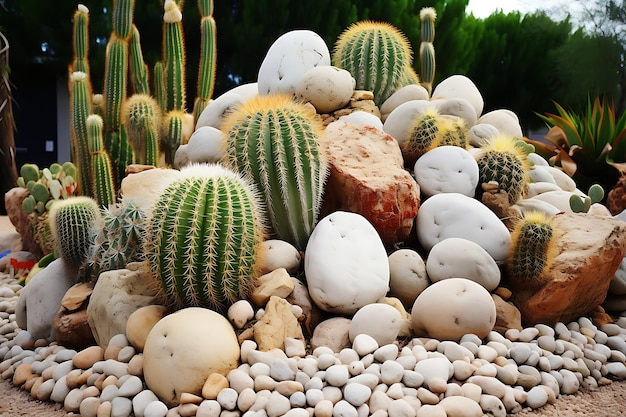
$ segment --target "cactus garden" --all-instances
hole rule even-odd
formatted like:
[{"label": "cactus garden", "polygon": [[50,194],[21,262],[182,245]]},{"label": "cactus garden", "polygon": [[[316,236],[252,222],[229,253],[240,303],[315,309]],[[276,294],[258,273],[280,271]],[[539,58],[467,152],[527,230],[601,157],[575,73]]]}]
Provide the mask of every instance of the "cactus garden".
[{"label": "cactus garden", "polygon": [[[103,86],[92,85],[89,51],[89,9],[79,4],[73,18],[74,59],[68,67],[72,160],[41,169],[32,163],[22,165],[17,186],[5,196],[17,234],[0,250],[0,332],[0,376],[36,399],[56,404],[72,416],[353,417],[504,416],[541,408],[564,397],[626,380],[626,212],[618,209],[624,184],[608,189],[588,174],[582,139],[566,150],[554,134],[572,135],[574,122],[560,106],[561,115],[542,116],[553,132],[544,142],[526,139],[517,115],[506,108],[486,112],[479,85],[460,73],[435,83],[436,10],[427,7],[420,12],[422,44],[412,46],[400,30],[385,22],[359,21],[344,30],[332,46],[306,28],[287,32],[275,40],[259,67],[257,82],[244,84],[213,98],[217,32],[212,0],[199,0],[201,48],[196,91],[185,91],[186,57],[181,2],[166,0],[163,5],[162,58],[151,68],[144,62],[139,31],[133,23],[134,0],[116,0],[107,47]],[[601,127],[614,132],[613,150],[624,152],[625,115],[616,120],[610,104],[590,101],[585,140]],[[620,171],[612,158],[594,159],[603,169]],[[600,108],[613,119],[594,120]],[[187,94],[193,95],[193,108],[186,108]]]}]

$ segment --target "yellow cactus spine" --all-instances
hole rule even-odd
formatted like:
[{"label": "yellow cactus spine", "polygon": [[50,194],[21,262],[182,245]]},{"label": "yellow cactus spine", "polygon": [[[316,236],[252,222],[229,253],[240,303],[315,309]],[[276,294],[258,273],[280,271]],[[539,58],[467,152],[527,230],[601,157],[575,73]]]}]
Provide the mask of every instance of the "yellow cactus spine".
[{"label": "yellow cactus spine", "polygon": [[127,130],[129,141],[133,148],[135,157],[135,162],[141,164],[157,166],[159,159],[159,136],[161,117],[161,112],[157,102],[153,97],[143,94],[135,94],[128,99],[124,104],[123,109],[124,119]]},{"label": "yellow cactus spine", "polygon": [[89,143],[89,149],[91,156],[91,161],[92,183],[93,189],[92,194],[100,207],[107,207],[115,202],[115,189],[113,179],[112,166],[109,156],[104,149],[103,142],[103,121],[100,116],[94,114],[87,117],[87,132]]},{"label": "yellow cactus spine", "polygon": [[529,212],[521,219],[517,223],[512,233],[512,242],[507,260],[507,267],[509,279],[516,280],[518,285],[520,280],[536,280],[541,276],[543,272],[549,269],[557,251],[554,233],[550,220],[544,213],[538,212]]}]

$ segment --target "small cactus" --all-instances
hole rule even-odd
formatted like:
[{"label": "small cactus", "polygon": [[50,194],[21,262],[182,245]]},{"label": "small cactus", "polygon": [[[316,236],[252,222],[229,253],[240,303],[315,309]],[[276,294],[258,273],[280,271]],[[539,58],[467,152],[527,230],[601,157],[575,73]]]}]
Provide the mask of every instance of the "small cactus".
[{"label": "small cactus", "polygon": [[556,249],[554,233],[550,220],[544,213],[538,212],[528,212],[524,217],[517,222],[512,233],[512,242],[507,260],[507,267],[509,279],[518,280],[536,280],[545,271],[549,268],[554,258]]},{"label": "small cactus", "polygon": [[87,128],[88,144],[91,157],[91,171],[93,175],[92,182],[92,194],[101,207],[107,207],[115,202],[115,189],[113,181],[112,165],[108,154],[105,152],[103,142],[103,121],[100,116],[94,114],[87,117]]},{"label": "small cactus", "polygon": [[247,297],[256,274],[254,267],[257,261],[259,245],[264,237],[263,213],[253,185],[238,174],[220,165],[202,164],[190,166],[181,170],[181,178],[170,184],[155,203],[148,223],[145,244],[145,255],[155,277],[160,280],[166,301],[177,307],[202,306],[223,312],[235,301]]},{"label": "small cactus", "polygon": [[593,204],[601,202],[604,197],[604,189],[598,184],[593,184],[589,189],[587,195],[583,199],[581,196],[574,194],[571,195],[569,201],[570,207],[574,213],[587,213],[592,205]]},{"label": "small cactus", "polygon": [[422,84],[427,90],[429,94],[431,94],[434,81],[436,64],[435,59],[435,52],[433,44],[435,33],[436,10],[431,7],[427,7],[420,10],[421,33],[420,56],[420,66],[421,68],[420,77]]},{"label": "small cactus", "polygon": [[159,135],[161,116],[161,112],[158,104],[155,99],[150,96],[142,94],[135,94],[126,101],[123,107],[124,118],[128,133],[129,141],[133,148],[136,162],[141,164],[157,166],[159,159]]}]

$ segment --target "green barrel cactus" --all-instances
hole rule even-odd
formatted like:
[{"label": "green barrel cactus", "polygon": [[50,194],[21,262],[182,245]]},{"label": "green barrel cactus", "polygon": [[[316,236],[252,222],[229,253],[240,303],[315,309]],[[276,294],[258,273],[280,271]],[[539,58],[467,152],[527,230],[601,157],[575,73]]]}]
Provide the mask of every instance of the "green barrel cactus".
[{"label": "green barrel cactus", "polygon": [[333,65],[349,71],[356,81],[356,88],[373,92],[375,103],[379,106],[393,93],[406,82],[407,74],[407,67],[412,66],[412,51],[406,36],[395,27],[387,23],[382,22],[362,21],[353,24],[340,35],[335,45],[332,56]]},{"label": "green barrel cactus", "polygon": [[517,145],[518,139],[507,135],[501,134],[491,139],[481,150],[476,159],[479,167],[479,183],[477,191],[477,195],[481,195],[482,191],[481,184],[493,181],[497,183],[499,189],[508,193],[508,199],[510,204],[514,204],[522,198],[526,190],[529,179],[528,172],[530,168],[526,153],[523,147]]},{"label": "green barrel cactus", "polygon": [[511,235],[512,240],[507,261],[507,270],[509,279],[518,281],[517,284],[522,280],[535,280],[541,276],[541,274],[549,268],[555,256],[556,245],[556,241],[551,223],[549,219],[544,213],[538,212],[528,212],[524,217],[517,222]]},{"label": "green barrel cactus", "polygon": [[200,164],[181,169],[181,178],[168,185],[154,205],[147,227],[144,253],[155,277],[159,279],[167,302],[176,307],[202,306],[223,312],[235,301],[248,297],[251,286],[256,276],[255,266],[260,245],[264,237],[263,212],[253,184],[238,173],[217,164]]},{"label": "green barrel cactus", "polygon": [[253,178],[262,195],[274,231],[278,237],[291,243],[303,250],[306,246],[309,237],[317,222],[328,168],[326,157],[319,145],[318,138],[322,130],[320,123],[305,105],[294,102],[288,95],[269,95],[253,98],[232,112],[224,123],[222,128],[226,135],[225,163],[234,169]]},{"label": "green barrel cactus", "polygon": [[91,230],[95,223],[101,216],[97,202],[93,198],[82,196],[78,196],[55,202],[51,207],[49,214],[52,233],[54,237],[59,255],[68,266],[78,270],[86,260],[89,254],[91,243]]}]

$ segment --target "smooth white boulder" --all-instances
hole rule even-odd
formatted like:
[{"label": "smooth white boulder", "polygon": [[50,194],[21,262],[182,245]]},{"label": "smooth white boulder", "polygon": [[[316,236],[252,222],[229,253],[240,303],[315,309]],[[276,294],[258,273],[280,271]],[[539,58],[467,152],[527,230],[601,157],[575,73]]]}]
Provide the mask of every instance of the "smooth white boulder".
[{"label": "smooth white boulder", "polygon": [[478,119],[477,123],[489,124],[497,128],[500,133],[507,134],[516,138],[521,138],[524,136],[517,115],[512,111],[505,109],[497,109],[484,114]]},{"label": "smooth white boulder", "polygon": [[499,130],[494,126],[489,124],[483,123],[479,123],[469,128],[469,143],[473,146],[477,147],[481,147],[489,143],[491,139],[495,137],[500,134]]},{"label": "smooth white boulder", "polygon": [[455,146],[441,146],[427,152],[418,159],[414,166],[414,171],[416,180],[420,187],[421,192],[428,197],[434,194],[456,192],[470,197],[474,197],[479,178],[479,170],[477,162],[469,152],[462,148]]},{"label": "smooth white boulder", "polygon": [[574,194],[578,195],[584,198],[584,194],[580,191],[576,192],[564,191],[549,191],[536,195],[528,200],[539,200],[550,204],[555,207],[562,212],[572,213],[572,210],[570,206],[570,197]]},{"label": "smooth white boulder", "polygon": [[314,67],[305,72],[295,85],[295,96],[311,103],[315,108],[318,113],[330,113],[345,106],[351,99],[356,83],[349,71],[333,66],[322,65]]},{"label": "smooth white boulder", "polygon": [[454,237],[464,238],[475,242],[488,252],[498,264],[503,263],[506,259],[511,242],[511,236],[509,231],[502,221],[488,208],[479,201],[459,193],[441,193],[433,196],[426,200],[421,206],[417,216],[416,231],[418,239],[425,250],[430,250],[434,245],[447,238]]},{"label": "smooth white boulder", "polygon": [[455,116],[461,118],[465,122],[465,126],[469,128],[477,123],[478,118],[475,112],[475,107],[466,99],[459,97],[452,97],[452,98],[432,100],[430,101],[441,114]]},{"label": "smooth white boulder", "polygon": [[298,270],[301,264],[301,254],[291,243],[278,239],[268,239],[261,243],[260,259],[257,262],[257,266],[260,274],[265,274],[280,268],[284,268],[289,274],[295,274]]},{"label": "smooth white boulder", "polygon": [[417,297],[430,283],[426,270],[426,266],[423,259],[417,251],[407,248],[403,248],[395,251],[389,255],[388,259],[390,271],[390,278],[389,283],[390,289],[389,294],[394,297],[398,298],[403,304],[407,308],[411,306]]},{"label": "smooth white boulder", "polygon": [[283,93],[288,94],[294,94],[296,84],[309,69],[319,66],[330,66],[330,52],[324,40],[315,32],[308,30],[293,30],[282,35],[271,45],[260,67],[258,75],[258,94],[263,95]]},{"label": "smooth white boulder", "polygon": [[349,337],[351,342],[354,342],[355,337],[360,334],[366,334],[374,338],[377,342],[379,346],[381,346],[393,343],[397,338],[402,324],[402,317],[399,311],[391,305],[382,303],[373,303],[364,306],[355,313],[351,321],[349,329]]},{"label": "smooth white boulder", "polygon": [[484,100],[479,90],[473,81],[465,75],[456,74],[448,77],[441,81],[435,88],[432,93],[431,98],[432,100],[453,98],[462,98],[468,101],[474,109],[478,118],[481,115],[484,107]]},{"label": "smooth white boulder", "polygon": [[397,90],[380,105],[381,119],[384,121],[391,112],[397,107],[403,103],[413,100],[429,100],[429,93],[423,86],[416,84],[412,84],[402,87]]},{"label": "smooth white boulder", "polygon": [[212,126],[201,126],[193,133],[187,144],[182,145],[176,150],[174,164],[177,168],[181,168],[192,163],[219,163],[223,157],[225,146],[225,137],[223,132]]},{"label": "smooth white boulder", "polygon": [[399,105],[391,111],[385,120],[383,126],[384,132],[392,136],[398,143],[401,146],[407,141],[412,121],[419,118],[431,109],[435,109],[435,106],[429,101],[425,99],[420,100],[409,100]]},{"label": "smooth white boulder", "polygon": [[576,191],[577,187],[575,181],[562,170],[553,166],[545,166],[542,168],[552,175],[554,181],[562,190],[572,192]]},{"label": "smooth white boulder", "polygon": [[454,374],[454,365],[445,357],[430,357],[418,361],[414,367],[414,371],[423,376],[426,387],[430,381],[435,378],[441,379],[447,382]]},{"label": "smooth white boulder", "polygon": [[560,210],[551,204],[547,202],[537,199],[531,198],[527,198],[519,201],[511,207],[519,210],[523,214],[535,211],[536,212],[543,212],[548,218],[560,212]]},{"label": "smooth white boulder", "polygon": [[240,349],[237,337],[233,328],[226,318],[217,312],[203,308],[192,307],[180,310],[163,318],[152,328],[145,342],[143,371],[146,384],[160,399],[170,407],[178,405],[182,393],[201,395],[203,386],[211,373],[226,375],[239,364]]},{"label": "smooth white boulder", "polygon": [[463,336],[469,333],[474,334],[480,338],[484,338],[492,331],[496,318],[496,309],[495,304],[489,292],[479,284],[468,279],[462,278],[450,278],[434,283],[421,293],[415,301],[411,314],[413,332],[419,336],[426,336],[441,340],[459,341]]},{"label": "smooth white boulder", "polygon": [[552,174],[546,169],[548,167],[541,165],[533,165],[533,167],[528,171],[528,175],[530,180],[535,183],[541,182],[545,182],[552,183],[556,185],[556,182]]},{"label": "smooth white boulder", "polygon": [[219,129],[227,116],[234,108],[244,103],[250,99],[258,95],[258,83],[248,83],[240,85],[229,90],[218,97],[210,101],[198,118],[195,129],[197,130],[203,126],[211,126]]},{"label": "smooth white boulder", "polygon": [[383,123],[380,118],[373,114],[365,111],[359,110],[343,116],[340,116],[338,119],[343,121],[358,125],[367,125],[372,126],[382,131],[383,129]]},{"label": "smooth white boulder", "polygon": [[465,278],[475,282],[481,285],[488,291],[493,291],[499,285],[501,277],[500,269],[494,260],[481,246],[474,242],[463,238],[447,238],[438,243],[431,249],[426,262],[426,270],[431,281],[435,282],[450,278]]},{"label": "smooth white boulder", "polygon": [[336,211],[320,220],[310,236],[306,251],[304,268],[311,297],[317,306],[325,311],[346,314],[352,314],[365,305],[375,302],[387,293],[389,286],[389,265],[385,248],[379,235],[369,221],[360,214],[342,211]]}]

